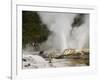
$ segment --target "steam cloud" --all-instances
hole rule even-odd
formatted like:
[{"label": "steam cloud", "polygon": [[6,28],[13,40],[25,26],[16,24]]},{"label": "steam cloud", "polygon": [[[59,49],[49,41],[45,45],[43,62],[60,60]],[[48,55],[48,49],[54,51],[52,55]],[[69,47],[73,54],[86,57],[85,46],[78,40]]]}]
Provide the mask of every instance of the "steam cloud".
[{"label": "steam cloud", "polygon": [[48,37],[48,40],[44,43],[42,44],[42,48],[44,44],[46,47],[50,47],[54,49],[59,49],[60,51],[64,51],[65,49],[72,48],[89,48],[89,15],[87,14],[83,14],[85,15],[84,20],[85,22],[79,27],[75,26],[77,27],[73,28],[72,25],[74,18],[79,14],[77,13],[61,13],[45,12],[38,12],[38,13],[40,17],[42,22],[47,25],[48,29],[53,33]]}]

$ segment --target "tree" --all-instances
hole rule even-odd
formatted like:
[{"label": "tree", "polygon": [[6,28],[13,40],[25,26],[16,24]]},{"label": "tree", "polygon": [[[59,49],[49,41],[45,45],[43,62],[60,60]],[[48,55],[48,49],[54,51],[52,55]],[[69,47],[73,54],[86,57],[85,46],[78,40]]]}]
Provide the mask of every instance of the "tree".
[{"label": "tree", "polygon": [[42,23],[38,14],[36,13],[38,12],[32,11],[22,11],[22,47],[25,48],[25,45],[28,44],[32,44],[34,42],[41,43],[45,41],[45,39],[46,41],[48,37],[50,33],[50,32],[46,26],[47,25],[42,24]]}]

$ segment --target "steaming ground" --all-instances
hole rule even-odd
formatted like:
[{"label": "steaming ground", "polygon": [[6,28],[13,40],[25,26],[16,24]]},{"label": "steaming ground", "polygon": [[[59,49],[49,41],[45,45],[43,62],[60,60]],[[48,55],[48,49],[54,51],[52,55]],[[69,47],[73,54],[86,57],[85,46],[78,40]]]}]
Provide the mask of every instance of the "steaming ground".
[{"label": "steaming ground", "polygon": [[[70,13],[56,13],[42,12],[38,12],[38,16],[39,15],[41,20],[43,24],[47,25],[48,29],[53,33],[48,37],[47,41],[46,41],[39,45],[40,49],[39,51],[32,50],[30,47],[28,47],[24,50],[23,51],[23,66],[24,70],[26,68],[43,68],[56,67],[60,67],[77,66],[85,66],[87,65],[83,63],[79,63],[73,64],[71,59],[52,59],[52,63],[49,62],[49,58],[47,57],[50,53],[55,54],[63,54],[64,50],[67,49],[74,49],[89,48],[89,15],[87,14]],[[40,51],[43,51],[42,55],[41,53],[40,55]]]}]

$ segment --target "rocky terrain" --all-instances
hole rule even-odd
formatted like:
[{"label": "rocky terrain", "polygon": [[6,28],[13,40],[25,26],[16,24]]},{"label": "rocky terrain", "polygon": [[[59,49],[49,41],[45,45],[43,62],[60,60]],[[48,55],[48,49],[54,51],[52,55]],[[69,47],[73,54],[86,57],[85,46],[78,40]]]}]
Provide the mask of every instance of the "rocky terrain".
[{"label": "rocky terrain", "polygon": [[22,64],[23,68],[24,69],[28,69],[43,68],[49,68],[54,67],[52,68],[63,67],[74,67],[79,66],[77,67],[84,66],[89,66],[89,50],[87,49],[76,50],[72,49],[67,49],[69,50],[65,50],[63,54],[56,54],[58,53],[57,51],[47,52],[50,54],[46,55],[45,56],[45,52],[42,51],[38,52],[32,52],[34,53],[28,52],[30,53],[26,52],[27,53],[29,54],[25,54],[24,52],[23,56],[23,60],[22,58],[23,66]]}]

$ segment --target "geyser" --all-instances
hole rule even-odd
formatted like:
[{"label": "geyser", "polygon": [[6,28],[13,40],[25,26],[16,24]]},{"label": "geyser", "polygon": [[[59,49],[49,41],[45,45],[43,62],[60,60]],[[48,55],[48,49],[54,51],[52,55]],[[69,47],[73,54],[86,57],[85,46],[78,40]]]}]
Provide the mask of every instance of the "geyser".
[{"label": "geyser", "polygon": [[79,25],[83,27],[80,28],[80,27],[73,28],[72,25],[72,24],[75,19],[75,17],[79,14],[77,13],[61,13],[45,12],[38,12],[39,15],[41,20],[43,23],[44,24],[46,24],[48,28],[52,33],[48,38],[49,39],[45,42],[46,46],[50,46],[51,48],[58,49],[62,52],[66,49],[71,48],[82,48],[87,47],[85,46],[89,44],[87,43],[89,39],[88,38],[88,26],[87,22],[85,23],[83,24],[85,25]]}]

